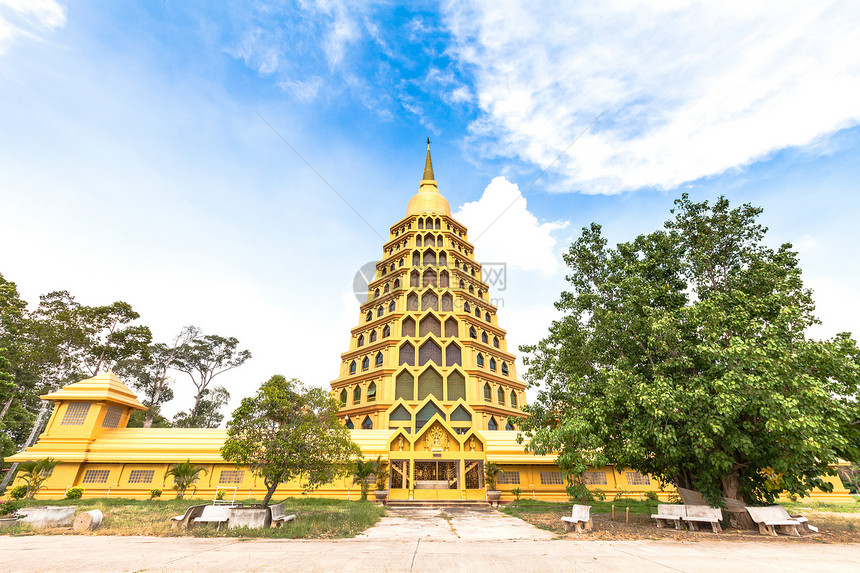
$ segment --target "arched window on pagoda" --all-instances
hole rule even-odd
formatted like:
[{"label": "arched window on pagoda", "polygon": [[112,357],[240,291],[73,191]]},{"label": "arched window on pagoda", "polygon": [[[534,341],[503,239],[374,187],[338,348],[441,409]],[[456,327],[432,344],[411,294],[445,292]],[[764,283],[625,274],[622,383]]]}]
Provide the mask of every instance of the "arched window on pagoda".
[{"label": "arched window on pagoda", "polygon": [[455,268],[459,268],[460,266],[460,260],[455,258],[455,265],[454,263]]},{"label": "arched window on pagoda", "polygon": [[417,247],[421,247],[422,245],[422,237],[421,235],[417,235],[415,239],[415,243]]},{"label": "arched window on pagoda", "polygon": [[453,298],[450,293],[446,292],[441,298],[441,312],[449,312],[453,311]]},{"label": "arched window on pagoda", "polygon": [[509,369],[507,364],[505,363],[507,362],[502,362],[501,369],[501,371],[504,376],[508,376],[509,374]]},{"label": "arched window on pagoda", "polygon": [[372,330],[369,339],[370,343],[373,343],[377,341],[377,334],[376,330]]},{"label": "arched window on pagoda", "polygon": [[[466,398],[465,383],[465,377],[458,371],[454,370],[447,376],[447,400],[454,401]],[[467,420],[457,420],[460,421],[471,421],[471,416],[469,416]],[[461,406],[457,410],[463,410]],[[454,417],[452,414],[452,421],[454,421]]]},{"label": "arched window on pagoda", "polygon": [[510,395],[510,403],[511,407],[516,408],[518,407],[518,401],[516,392],[513,390],[511,390]]},{"label": "arched window on pagoda", "polygon": [[488,422],[488,430],[493,431],[497,431],[498,429],[498,425],[494,417],[491,417]]},{"label": "arched window on pagoda", "polygon": [[479,353],[476,358],[476,362],[477,366],[483,368],[484,366],[484,359],[483,354]]},{"label": "arched window on pagoda", "polygon": [[424,222],[422,218],[419,218],[417,221],[417,228],[420,229],[424,229]]},{"label": "arched window on pagoda", "polygon": [[488,342],[488,336],[486,332],[482,332],[481,337],[481,342],[487,344]]},{"label": "arched window on pagoda", "polygon": [[423,265],[436,265],[436,256],[434,251],[429,250],[424,252],[423,259]]},{"label": "arched window on pagoda", "polygon": [[384,314],[384,306],[380,306],[377,310],[377,317],[382,317]]},{"label": "arched window on pagoda", "polygon": [[419,337],[423,337],[429,333],[441,338],[441,322],[437,317],[431,314],[429,314],[420,320],[419,325]]},{"label": "arched window on pagoda", "polygon": [[363,334],[360,334],[357,341],[357,347],[362,347],[365,343],[365,339]]},{"label": "arched window on pagoda", "polygon": [[410,275],[410,286],[413,287],[419,287],[420,285],[420,273],[416,270],[414,270]]},{"label": "arched window on pagoda", "polygon": [[498,337],[493,336],[493,345],[495,348],[499,348],[499,341]]},{"label": "arched window on pagoda", "polygon": [[393,286],[394,289],[396,289],[400,288],[400,281],[399,279],[395,279]]},{"label": "arched window on pagoda", "polygon": [[480,318],[480,314],[481,312],[479,308],[477,306],[475,309],[475,316],[478,318]]},{"label": "arched window on pagoda", "polygon": [[[449,286],[449,274],[447,271],[443,271],[440,275],[440,284],[439,282],[440,287],[444,288],[448,288]],[[441,260],[441,256],[440,254],[440,258]]]},{"label": "arched window on pagoda", "polygon": [[362,391],[360,386],[356,386],[354,389],[353,394],[353,405],[357,405],[360,404]]},{"label": "arched window on pagoda", "polygon": [[390,283],[386,283],[384,286],[383,290],[383,294],[388,293],[390,290]]},{"label": "arched window on pagoda", "polygon": [[474,289],[473,285],[470,284],[468,287],[468,292],[474,294]]},{"label": "arched window on pagoda", "polygon": [[405,259],[403,258],[402,257],[399,261],[399,267],[403,267],[405,263]]},{"label": "arched window on pagoda", "polygon": [[[440,252],[438,259],[438,265],[441,266],[447,266],[447,257],[445,253],[444,252]],[[441,238],[440,241],[440,245],[438,246],[441,246]]]},{"label": "arched window on pagoda", "polygon": [[445,366],[451,367],[449,366],[461,365],[461,350],[459,346],[455,343],[450,343],[446,348],[445,362]]},{"label": "arched window on pagoda", "polygon": [[362,361],[362,371],[365,371],[369,369],[370,364],[369,357],[365,357]]},{"label": "arched window on pagoda", "polygon": [[514,431],[514,428],[510,421],[507,421],[506,424],[505,429],[508,431]]},{"label": "arched window on pagoda", "polygon": [[396,302],[397,301],[393,300],[389,303],[389,312],[391,313],[395,312],[396,308]]},{"label": "arched window on pagoda", "polygon": [[420,266],[421,264],[420,253],[416,252],[413,253],[412,262],[412,266]]},{"label": "arched window on pagoda", "polygon": [[401,399],[412,400],[414,396],[414,376],[408,371],[404,370],[396,377],[395,386],[395,400]]},{"label": "arched window on pagoda", "polygon": [[415,350],[414,346],[410,343],[405,343],[400,347],[399,352],[399,364],[404,365],[415,366]]},{"label": "arched window on pagoda", "polygon": [[440,219],[437,218],[435,221],[435,229],[437,230],[441,230],[441,224]]},{"label": "arched window on pagoda", "polygon": [[467,313],[471,312],[470,311],[470,306],[468,302],[464,302],[463,305],[463,310]]},{"label": "arched window on pagoda", "polygon": [[478,289],[477,294],[477,295],[479,298],[483,298],[483,293],[482,289]]},{"label": "arched window on pagoda", "polygon": [[368,387],[367,394],[367,402],[376,402],[376,394],[377,388],[375,382],[371,382]]},{"label": "arched window on pagoda", "polygon": [[503,388],[498,386],[497,391],[497,401],[499,405],[505,405],[505,393]]},{"label": "arched window on pagoda", "polygon": [[442,351],[440,346],[432,339],[425,341],[419,349],[419,366],[422,366],[428,362],[431,361],[441,366],[442,362]]},{"label": "arched window on pagoda", "polygon": [[355,360],[354,360],[350,363],[349,370],[349,374],[352,375],[356,373],[356,371],[357,365]]},{"label": "arched window on pagoda", "polygon": [[347,417],[346,422],[345,424],[346,428],[351,430],[354,429],[354,425],[352,421],[352,420]]},{"label": "arched window on pagoda", "polygon": [[459,282],[459,288],[461,289],[465,289],[465,282],[461,279]]},{"label": "arched window on pagoda", "polygon": [[401,336],[405,337],[410,336],[415,336],[416,326],[414,319],[410,317],[403,318],[401,329]]},{"label": "arched window on pagoda", "polygon": [[407,295],[407,311],[414,312],[420,309],[419,303],[419,299],[417,294],[413,292]]},{"label": "arched window on pagoda", "polygon": [[436,246],[436,243],[434,235],[430,234],[426,234],[428,235],[425,235],[424,244],[426,246]]},{"label": "arched window on pagoda", "polygon": [[375,361],[375,365],[377,368],[383,366],[383,355],[380,351],[376,356]]},{"label": "arched window on pagoda", "polygon": [[346,406],[348,394],[346,389],[343,389],[340,394],[340,401],[342,406]]},{"label": "arched window on pagoda", "polygon": [[469,336],[474,339],[477,339],[477,332],[475,328],[474,327],[470,327],[469,332]]},{"label": "arched window on pagoda", "polygon": [[368,311],[366,317],[366,322],[369,322],[373,320],[373,315],[372,311]]},{"label": "arched window on pagoda", "polygon": [[445,323],[445,337],[454,337],[458,336],[458,324],[456,318],[450,317]]},{"label": "arched window on pagoda", "polygon": [[437,277],[435,272],[430,269],[424,270],[422,282],[424,287],[430,286],[435,287],[437,283]]},{"label": "arched window on pagoda", "polygon": [[[489,367],[491,371],[495,372],[497,367],[496,361],[492,356],[489,361]],[[504,400],[502,400],[503,404]]]},{"label": "arched window on pagoda", "polygon": [[362,429],[367,430],[372,430],[373,428],[373,423],[370,417],[371,416],[366,416],[362,424]]},{"label": "arched window on pagoda", "polygon": [[378,298],[380,294],[380,289],[378,288],[376,288],[374,292],[374,298]]},{"label": "arched window on pagoda", "polygon": [[386,338],[390,336],[391,330],[390,325],[386,325],[383,329],[382,334],[382,338]]},{"label": "arched window on pagoda", "polygon": [[491,323],[491,316],[488,312],[486,313],[485,314],[485,321],[489,323]]}]

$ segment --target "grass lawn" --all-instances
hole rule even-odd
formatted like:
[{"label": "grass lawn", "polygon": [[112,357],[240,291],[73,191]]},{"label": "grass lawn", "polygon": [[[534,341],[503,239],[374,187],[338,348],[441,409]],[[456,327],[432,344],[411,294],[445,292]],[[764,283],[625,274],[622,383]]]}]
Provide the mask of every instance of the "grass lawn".
[{"label": "grass lawn", "polygon": [[[272,503],[283,502],[285,514],[296,514],[296,520],[277,528],[250,530],[242,528],[217,530],[215,525],[195,526],[189,530],[171,528],[169,521],[170,517],[183,514],[189,506],[212,502],[204,499],[192,499],[136,500],[120,498],[96,498],[73,500],[29,500],[25,505],[31,507],[51,505],[75,505],[78,512],[99,509],[105,514],[101,527],[89,534],[96,535],[129,535],[227,537],[300,538],[339,538],[352,537],[376,523],[384,513],[384,508],[370,501],[349,501],[319,498],[289,498],[282,500],[273,499]],[[30,534],[37,532],[22,524],[0,532],[13,535]],[[38,534],[67,534],[73,532],[71,527],[38,530]],[[262,500],[243,500],[244,503],[258,503]]]},{"label": "grass lawn", "polygon": [[[656,513],[658,502],[623,499],[615,501],[590,502],[595,531],[585,535],[595,539],[645,539],[672,538],[680,541],[707,538],[713,534],[709,532],[676,531],[672,529],[657,529],[650,515]],[[804,535],[803,540],[831,542],[860,542],[860,503],[835,503],[806,501],[781,503],[792,514],[801,514],[809,518],[810,522],[821,529],[821,535]],[[552,502],[529,500],[522,500],[502,506],[501,512],[522,519],[540,528],[563,535],[565,531],[560,517],[570,515],[572,502]],[[757,532],[725,530],[720,539],[729,540],[771,539],[759,536]],[[610,514],[615,505],[615,520]],[[629,508],[629,522],[627,516],[627,508]]]}]

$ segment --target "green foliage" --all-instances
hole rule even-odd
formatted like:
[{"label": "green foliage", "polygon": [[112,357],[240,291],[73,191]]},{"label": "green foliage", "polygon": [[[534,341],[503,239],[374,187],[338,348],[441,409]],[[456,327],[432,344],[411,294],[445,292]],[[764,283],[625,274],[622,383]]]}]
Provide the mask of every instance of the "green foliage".
[{"label": "green foliage", "polygon": [[595,488],[592,492],[592,496],[594,500],[601,501],[605,501],[606,497],[605,491],[600,488]]},{"label": "green foliage", "polygon": [[249,468],[257,477],[262,477],[268,491],[263,503],[267,505],[278,484],[298,478],[306,492],[349,472],[349,461],[360,454],[360,449],[351,440],[349,431],[338,420],[339,403],[323,388],[307,388],[298,380],[277,375],[262,384],[255,396],[243,399],[227,424],[227,438],[221,450],[224,459]]},{"label": "green foliage", "polygon": [[512,489],[512,493],[516,496],[515,497],[518,502],[522,493],[522,491],[520,487],[519,487]]},{"label": "green foliage", "polygon": [[41,460],[21,462],[18,467],[19,471],[18,478],[25,482],[26,490],[26,497],[31,500],[39,490],[50,475],[54,468],[59,462],[49,457]]},{"label": "green foliage", "polygon": [[175,464],[165,472],[164,478],[173,477],[174,481],[173,489],[176,490],[176,499],[183,499],[186,492],[189,487],[193,487],[193,485],[199,478],[201,473],[205,474],[208,471],[202,466],[194,466],[189,459],[185,462]]},{"label": "green foliage", "polygon": [[221,489],[222,490],[218,490],[216,494],[216,500],[223,500],[226,492],[225,490]]},{"label": "green foliage", "polygon": [[382,491],[387,490],[390,470],[387,462],[384,461],[380,455],[375,462],[376,486],[376,491]]},{"label": "green foliage", "polygon": [[27,495],[28,491],[28,485],[23,484],[10,488],[9,493],[10,497],[15,500],[22,499]]},{"label": "green foliage", "polygon": [[174,425],[178,427],[217,427],[223,419],[220,409],[229,401],[229,393],[221,386],[210,390],[209,385],[216,376],[240,366],[252,357],[249,350],[239,350],[237,338],[214,335],[199,336],[199,331],[195,331],[194,337],[177,352],[172,365],[175,369],[186,373],[197,390],[194,404],[188,412],[181,412],[174,417]]},{"label": "green foliage", "polygon": [[645,494],[646,499],[653,501],[658,501],[659,499],[658,495],[656,492],[648,490]]},{"label": "green foliage", "polygon": [[860,463],[854,462],[847,466],[840,466],[838,469],[838,473],[845,486],[851,493],[860,494]]},{"label": "green foliage", "polygon": [[496,481],[498,474],[503,473],[504,470],[497,464],[488,462],[484,466],[484,472],[487,489],[491,491],[496,491]]},{"label": "green foliage", "polygon": [[162,493],[162,489],[158,488],[154,488],[149,490],[150,496],[150,500],[153,500],[161,497]]},{"label": "green foliage", "polygon": [[0,516],[8,516],[13,514],[19,509],[23,507],[25,502],[21,501],[18,499],[11,499],[0,502]]},{"label": "green foliage", "polygon": [[377,464],[371,460],[365,460],[362,458],[355,461],[352,468],[353,476],[353,483],[360,485],[360,500],[367,500],[367,493],[369,486],[369,481],[370,477],[374,472]]},{"label": "green foliage", "polygon": [[84,488],[81,486],[77,486],[68,489],[65,495],[65,499],[80,499],[84,492]]},{"label": "green foliage", "polygon": [[523,410],[531,415],[517,420],[535,453],[559,452],[558,463],[575,485],[586,467],[613,464],[647,473],[662,482],[701,491],[713,504],[722,496],[771,503],[779,488],[800,496],[813,488],[832,489],[822,478],[837,459],[860,459],[860,406],[856,400],[860,378],[860,351],[847,333],[826,341],[807,340],[803,332],[816,322],[811,294],[803,285],[798,261],[789,244],[773,250],[762,243],[766,230],[755,221],[762,211],[747,204],[733,210],[723,197],[712,204],[691,202],[686,195],[675,202],[674,217],[664,228],[609,249],[598,224],[585,228],[564,257],[569,269],[570,292],[564,292],[555,306],[565,314],[538,345],[522,347],[529,383],[541,387],[537,400]]}]

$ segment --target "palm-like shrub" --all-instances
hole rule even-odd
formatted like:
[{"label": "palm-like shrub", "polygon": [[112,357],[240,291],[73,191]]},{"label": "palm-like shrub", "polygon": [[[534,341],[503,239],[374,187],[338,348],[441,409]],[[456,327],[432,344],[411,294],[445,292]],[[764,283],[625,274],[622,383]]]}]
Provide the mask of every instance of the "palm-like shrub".
[{"label": "palm-like shrub", "polygon": [[27,499],[32,499],[42,486],[44,482],[51,474],[54,468],[60,461],[49,458],[41,460],[21,462],[19,466],[20,473],[19,476],[25,483],[27,490],[26,495]]},{"label": "palm-like shrub", "polygon": [[389,468],[387,462],[382,460],[380,455],[375,462],[376,468],[376,491],[382,491],[387,489],[389,474]]},{"label": "palm-like shrub", "polygon": [[193,485],[199,477],[201,472],[207,474],[207,470],[202,466],[194,466],[189,459],[186,462],[175,464],[166,472],[164,477],[172,476],[174,480],[174,484],[173,489],[177,491],[176,499],[183,499],[187,489]]},{"label": "palm-like shrub", "polygon": [[491,491],[496,491],[496,479],[499,473],[503,472],[502,468],[498,465],[494,463],[487,463],[485,466],[485,477],[487,489]]},{"label": "palm-like shrub", "polygon": [[353,471],[354,475],[353,482],[359,484],[361,488],[361,499],[366,501],[369,484],[369,478],[376,470],[377,465],[376,461],[357,459],[353,466]]}]

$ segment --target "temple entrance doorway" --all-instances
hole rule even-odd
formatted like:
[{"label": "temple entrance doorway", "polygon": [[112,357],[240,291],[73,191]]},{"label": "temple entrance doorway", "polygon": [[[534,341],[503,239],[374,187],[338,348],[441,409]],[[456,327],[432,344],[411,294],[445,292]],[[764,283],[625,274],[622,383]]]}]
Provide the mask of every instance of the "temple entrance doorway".
[{"label": "temple entrance doorway", "polygon": [[460,465],[459,460],[415,460],[414,465],[414,498],[427,500],[440,499],[460,499],[461,493]]}]

